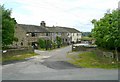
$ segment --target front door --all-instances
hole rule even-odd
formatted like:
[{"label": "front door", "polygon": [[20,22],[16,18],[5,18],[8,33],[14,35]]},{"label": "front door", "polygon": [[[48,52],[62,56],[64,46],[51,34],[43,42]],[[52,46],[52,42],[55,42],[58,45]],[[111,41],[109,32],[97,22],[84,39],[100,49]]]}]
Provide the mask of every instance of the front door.
[{"label": "front door", "polygon": [[38,43],[36,42],[32,42],[32,46],[34,49],[38,49]]}]

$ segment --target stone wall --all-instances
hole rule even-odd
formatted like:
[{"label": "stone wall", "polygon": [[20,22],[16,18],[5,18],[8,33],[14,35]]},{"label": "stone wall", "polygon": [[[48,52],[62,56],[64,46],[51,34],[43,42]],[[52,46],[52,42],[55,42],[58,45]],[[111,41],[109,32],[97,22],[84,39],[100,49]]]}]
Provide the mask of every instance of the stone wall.
[{"label": "stone wall", "polygon": [[14,49],[6,50],[6,52],[3,51],[2,56],[6,56],[11,55],[11,56],[16,55],[20,55],[29,53],[33,53],[35,51],[32,49],[22,48],[20,49]]},{"label": "stone wall", "polygon": [[72,45],[72,51],[89,51],[97,49],[93,47],[91,47],[80,46],[76,46]]},{"label": "stone wall", "polygon": [[[96,48],[92,47],[78,46],[72,46],[72,51],[92,51],[96,54],[97,54],[98,57],[106,57],[111,59],[115,59],[116,61],[117,57],[114,50],[103,50]],[[118,52],[118,58],[120,61],[120,52]]]}]

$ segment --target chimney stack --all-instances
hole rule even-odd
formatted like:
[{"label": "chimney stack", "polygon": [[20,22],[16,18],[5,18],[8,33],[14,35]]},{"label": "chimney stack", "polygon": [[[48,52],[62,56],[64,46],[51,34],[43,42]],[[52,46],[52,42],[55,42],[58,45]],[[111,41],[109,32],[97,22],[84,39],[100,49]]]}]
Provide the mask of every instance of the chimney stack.
[{"label": "chimney stack", "polygon": [[45,21],[41,21],[40,26],[45,27],[46,25]]}]

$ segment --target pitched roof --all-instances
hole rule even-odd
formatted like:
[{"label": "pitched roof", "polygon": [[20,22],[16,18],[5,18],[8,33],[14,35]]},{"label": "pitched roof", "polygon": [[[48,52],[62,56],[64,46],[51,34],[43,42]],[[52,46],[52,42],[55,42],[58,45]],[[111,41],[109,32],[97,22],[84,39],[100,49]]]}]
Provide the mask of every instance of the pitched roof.
[{"label": "pitched roof", "polygon": [[72,28],[66,27],[57,26],[55,27],[47,27],[47,31],[48,30],[51,32],[61,32],[74,33],[79,33],[81,32],[75,29],[76,28]]},{"label": "pitched roof", "polygon": [[22,28],[27,32],[59,32],[72,33],[79,33],[81,32],[75,29],[76,28],[63,27],[59,26],[53,27],[47,27],[49,26],[45,27],[33,25],[19,24],[17,26]]},{"label": "pitched roof", "polygon": [[65,33],[69,32],[63,28],[57,27],[47,27],[45,28],[51,32],[67,32]]},{"label": "pitched roof", "polygon": [[63,28],[63,29],[68,31],[70,33],[80,33],[80,31],[78,31],[78,30],[74,28],[65,27],[61,27],[59,28]]},{"label": "pitched roof", "polygon": [[40,26],[32,25],[31,25],[20,24],[16,25],[22,28],[27,32],[50,32],[48,30]]}]

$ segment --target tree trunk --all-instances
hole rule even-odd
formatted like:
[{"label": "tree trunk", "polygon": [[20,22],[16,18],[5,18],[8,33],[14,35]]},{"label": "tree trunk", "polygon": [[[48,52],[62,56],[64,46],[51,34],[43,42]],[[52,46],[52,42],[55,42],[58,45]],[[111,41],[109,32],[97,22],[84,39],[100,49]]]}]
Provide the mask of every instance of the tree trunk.
[{"label": "tree trunk", "polygon": [[117,49],[117,47],[115,47],[116,59],[118,61],[119,61]]}]

